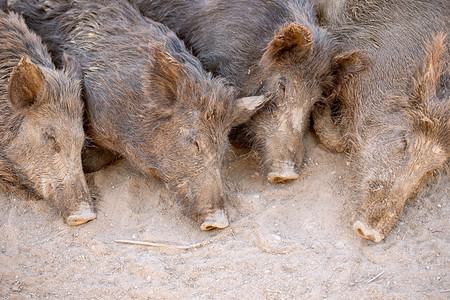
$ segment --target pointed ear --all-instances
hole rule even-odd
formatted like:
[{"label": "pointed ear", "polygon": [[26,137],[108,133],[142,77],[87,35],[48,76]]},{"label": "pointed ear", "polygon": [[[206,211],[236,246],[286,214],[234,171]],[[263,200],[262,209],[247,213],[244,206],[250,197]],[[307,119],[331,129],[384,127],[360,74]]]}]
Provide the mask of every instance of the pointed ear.
[{"label": "pointed ear", "polygon": [[342,53],[334,57],[332,61],[333,67],[337,74],[338,80],[339,83],[344,82],[349,78],[354,75],[369,68],[371,65],[371,58],[361,50],[357,50],[355,51],[351,51]]},{"label": "pointed ear", "polygon": [[258,96],[254,96],[239,98],[234,101],[235,109],[235,115],[236,117],[232,125],[233,127],[244,123],[248,121],[252,115],[253,115],[269,100],[263,95]]},{"label": "pointed ear", "polygon": [[433,37],[433,40],[427,44],[426,55],[421,65],[419,65],[412,79],[412,84],[410,100],[413,107],[418,107],[425,103],[426,100],[431,98],[431,96],[435,93],[438,86],[441,75],[444,71],[446,60],[444,57],[447,52],[446,41],[445,43],[446,36],[443,32]]},{"label": "pointed ear", "polygon": [[335,85],[331,95],[334,95],[339,93],[341,87],[354,75],[365,70],[370,68],[372,64],[372,61],[369,55],[365,54],[362,50],[351,51],[342,53],[336,56],[332,60],[332,68],[335,74]]},{"label": "pointed ear", "polygon": [[76,79],[81,80],[82,80],[83,76],[81,67],[77,61],[76,60],[76,59],[71,56],[68,55],[64,52],[62,56],[62,60],[64,71],[69,75]]},{"label": "pointed ear", "polygon": [[176,103],[183,90],[190,86],[189,83],[188,76],[183,66],[165,50],[164,44],[159,43],[153,43],[148,46],[150,47],[149,62],[145,76],[144,92],[147,96],[153,98],[158,105],[168,107]]},{"label": "pointed ear", "polygon": [[33,63],[31,61],[28,57],[22,57],[17,66],[13,70],[10,76],[8,91],[8,97],[13,108],[19,110],[30,106],[35,103],[45,87],[45,78],[40,68]]},{"label": "pointed ear", "polygon": [[313,48],[313,35],[311,31],[304,26],[294,22],[285,26],[277,33],[275,35],[272,41],[268,45],[265,52],[262,57],[261,62],[262,66],[268,66],[282,61],[288,57],[292,58],[293,56],[297,61],[307,56]]}]

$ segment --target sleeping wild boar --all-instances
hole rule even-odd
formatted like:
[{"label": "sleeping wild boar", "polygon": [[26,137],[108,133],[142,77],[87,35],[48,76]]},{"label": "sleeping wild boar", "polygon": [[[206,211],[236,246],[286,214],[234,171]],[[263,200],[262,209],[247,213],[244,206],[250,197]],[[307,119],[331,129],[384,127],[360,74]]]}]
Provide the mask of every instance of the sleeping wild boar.
[{"label": "sleeping wild boar", "polygon": [[227,227],[228,222],[224,209],[226,194],[224,190],[221,172],[222,163],[228,144],[228,135],[232,127],[248,120],[254,112],[264,104],[265,97],[236,98],[234,90],[226,86],[224,79],[214,77],[204,71],[200,63],[186,48],[173,32],[161,24],[144,18],[136,8],[126,1],[92,1],[76,0],[72,1],[23,1],[15,4],[13,8],[22,12],[31,28],[35,29],[50,46],[57,61],[63,50],[78,60],[83,72],[88,123],[87,134],[92,144],[83,155],[85,171],[95,171],[120,156],[124,157],[144,174],[158,176],[174,194],[187,213],[200,222],[202,230]]},{"label": "sleeping wild boar", "polygon": [[447,1],[436,0],[430,1],[365,1],[349,0],[331,1],[319,0],[317,4],[319,18],[322,25],[335,35],[344,51],[363,49],[371,56],[372,65],[370,69],[353,76],[329,96],[327,106],[318,106],[313,115],[314,127],[322,142],[331,149],[350,152],[355,159],[355,166],[358,171],[358,197],[361,202],[354,228],[359,235],[376,242],[382,241],[396,223],[406,202],[417,192],[421,184],[429,174],[448,165],[450,138],[450,83],[448,73],[449,52],[447,34],[450,27],[450,7]]},{"label": "sleeping wild boar", "polygon": [[12,191],[20,191],[33,198],[45,198],[62,216],[68,225],[78,225],[93,219],[96,215],[90,209],[91,199],[82,169],[81,154],[84,140],[83,121],[83,106],[80,96],[81,87],[79,70],[75,61],[64,56],[64,70],[56,70],[46,49],[39,38],[27,28],[23,20],[17,14],[0,12],[0,184],[2,188]]},{"label": "sleeping wild boar", "polygon": [[318,26],[313,7],[314,0],[302,0],[279,1],[271,0],[228,0],[210,1],[196,0],[192,1],[176,0],[132,0],[145,15],[166,25],[177,33],[193,51],[208,71],[216,75],[225,77],[238,89],[241,96],[267,95],[271,97],[269,105],[259,111],[244,125],[233,130],[232,139],[251,146],[259,154],[260,160],[270,182],[283,182],[296,179],[303,159],[303,136],[309,125],[310,113],[314,103],[318,101],[350,74],[359,72],[366,67],[367,60],[360,50],[344,53],[338,51],[336,42],[327,31]]},{"label": "sleeping wild boar", "polygon": [[[361,186],[364,198],[358,220],[354,224],[354,228],[361,236],[377,242],[381,241],[396,223],[407,200],[415,194],[424,180],[434,171],[442,168],[447,164],[450,157],[450,90],[439,91],[441,72],[448,72],[448,58],[444,59],[446,48],[444,44],[444,35],[436,37],[428,47],[427,55],[422,65],[413,76],[410,88],[407,93],[393,97],[394,105],[402,105],[402,112],[397,117],[395,129],[389,126],[374,129],[362,145],[360,161],[365,163]],[[384,121],[389,124],[390,120],[386,118]]]}]

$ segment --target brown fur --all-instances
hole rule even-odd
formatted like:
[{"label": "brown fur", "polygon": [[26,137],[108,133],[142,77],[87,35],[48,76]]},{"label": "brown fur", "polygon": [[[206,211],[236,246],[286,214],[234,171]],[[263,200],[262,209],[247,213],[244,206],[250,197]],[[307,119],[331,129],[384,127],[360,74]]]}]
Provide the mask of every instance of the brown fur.
[{"label": "brown fur", "polygon": [[84,138],[82,126],[83,105],[80,99],[81,88],[75,62],[66,57],[67,67],[63,70],[56,70],[46,49],[39,38],[27,28],[22,19],[17,14],[0,12],[0,182],[3,189],[13,192],[21,192],[32,198],[45,198],[62,216],[67,217],[78,208],[80,202],[90,202],[90,198],[81,168],[81,149]]},{"label": "brown fur", "polygon": [[[409,123],[409,132],[405,138],[403,146],[405,153],[411,157],[404,161],[402,167],[402,172],[395,174],[399,177],[395,180],[389,179],[382,181],[368,181],[376,184],[367,189],[368,197],[361,207],[361,213],[360,220],[364,220],[369,227],[380,234],[380,238],[376,239],[357,228],[358,233],[367,238],[377,241],[388,234],[397,221],[401,214],[406,201],[415,195],[428,176],[436,170],[443,168],[450,157],[449,145],[450,119],[450,94],[443,99],[438,99],[436,92],[443,66],[449,62],[445,60],[445,45],[441,36],[427,46],[427,54],[422,65],[418,67],[416,72],[412,79],[412,93],[406,95],[408,103],[404,110],[406,119]],[[389,186],[385,184],[391,182]]]},{"label": "brown fur", "polygon": [[262,168],[271,182],[282,182],[296,179],[303,159],[303,136],[309,125],[310,112],[314,104],[323,100],[323,95],[329,95],[339,82],[341,69],[332,59],[341,53],[337,47],[337,41],[325,30],[318,26],[313,9],[313,0],[302,0],[279,1],[271,0],[231,0],[209,1],[195,0],[191,1],[177,0],[168,1],[160,0],[133,0],[145,15],[168,26],[178,34],[193,51],[208,71],[219,76],[223,76],[239,90],[241,96],[264,95],[268,100],[268,105],[261,109],[245,124],[233,130],[231,137],[236,145],[250,146],[257,152]]},{"label": "brown fur", "polygon": [[156,174],[174,194],[188,215],[202,223],[201,229],[222,228],[228,224],[224,214],[225,192],[223,188],[221,170],[223,157],[228,145],[228,134],[232,127],[248,120],[265,102],[245,106],[246,99],[236,99],[235,90],[227,86],[225,80],[213,77],[204,71],[200,63],[186,48],[173,32],[161,24],[143,17],[137,9],[125,0],[23,1],[13,6],[24,13],[29,24],[42,35],[44,39],[51,47],[55,60],[60,61],[63,50],[77,58],[84,73],[85,100],[88,124],[87,129],[90,144],[83,156],[84,170],[94,171],[112,162],[120,156],[125,158],[144,174],[151,176]]},{"label": "brown fur", "polygon": [[440,84],[446,84],[441,82],[441,77],[450,73],[449,67],[450,57],[448,46],[448,36],[442,32],[433,37],[432,41],[428,43],[426,49],[427,53],[422,66],[418,67],[412,81],[412,92],[410,96],[411,104],[407,110],[414,122],[414,130],[418,131],[425,136],[431,136],[440,142],[442,149],[446,152],[448,157],[450,157],[450,93],[449,91],[438,101],[438,91]]},{"label": "brown fur", "polygon": [[314,42],[312,32],[304,26],[295,22],[286,25],[277,32],[272,40],[269,44],[261,60],[261,65],[269,66],[281,60],[290,61],[290,63],[298,63],[303,58],[309,54],[312,49]]},{"label": "brown fur", "polygon": [[378,242],[382,240],[395,224],[399,217],[407,200],[413,197],[429,174],[445,166],[449,157],[448,147],[450,82],[446,70],[449,61],[448,42],[444,37],[449,27],[450,9],[445,1],[435,0],[427,2],[398,1],[394,2],[381,0],[363,1],[344,0],[329,6],[325,1],[318,1],[319,15],[322,24],[335,33],[344,50],[362,48],[370,55],[373,63],[368,72],[361,72],[351,77],[329,98],[328,105],[321,108],[315,117],[315,127],[320,137],[329,147],[350,152],[358,171],[358,184],[360,208],[354,228],[361,236]]},{"label": "brown fur", "polygon": [[16,109],[21,109],[33,105],[44,89],[45,78],[42,72],[37,66],[32,63],[28,57],[22,57],[18,64],[11,73],[8,89],[9,99]]}]

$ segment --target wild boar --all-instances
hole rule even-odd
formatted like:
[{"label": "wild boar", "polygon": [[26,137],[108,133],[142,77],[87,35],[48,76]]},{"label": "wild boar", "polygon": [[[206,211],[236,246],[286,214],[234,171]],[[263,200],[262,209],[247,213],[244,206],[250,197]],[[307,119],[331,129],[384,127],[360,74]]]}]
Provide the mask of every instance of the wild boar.
[{"label": "wild boar", "polygon": [[372,66],[369,71],[359,73],[351,78],[328,98],[328,105],[320,107],[313,112],[314,126],[321,139],[329,148],[352,153],[359,176],[358,187],[361,204],[353,227],[359,235],[376,242],[383,240],[397,221],[407,200],[417,192],[425,178],[435,170],[443,168],[448,162],[450,154],[450,80],[447,72],[449,57],[447,33],[450,23],[450,7],[447,1],[353,1],[317,1],[320,22],[338,37],[344,51],[363,49],[371,56]]},{"label": "wild boar", "polygon": [[32,28],[39,32],[52,47],[55,58],[60,57],[61,49],[73,56],[80,62],[84,77],[85,96],[88,124],[87,133],[92,144],[84,157],[84,169],[92,172],[120,156],[126,158],[144,174],[160,177],[182,205],[187,213],[200,222],[202,230],[227,227],[228,222],[224,209],[225,194],[221,172],[224,155],[229,144],[228,135],[232,127],[247,121],[256,110],[265,103],[265,97],[241,98],[235,101],[236,93],[223,79],[213,77],[204,71],[200,63],[186,48],[173,32],[161,24],[144,18],[136,8],[126,1],[90,1],[77,0],[73,1],[25,1],[14,4],[14,9],[22,12]]},{"label": "wild boar", "polygon": [[28,29],[23,20],[16,13],[5,13],[0,10],[0,187],[13,192],[21,191],[29,197],[46,199],[62,216],[67,224],[76,225],[84,223],[95,218],[96,214],[90,209],[91,199],[82,169],[81,154],[84,140],[83,121],[83,104],[80,95],[81,91],[80,74],[77,63],[67,56],[63,56],[64,70],[57,70],[40,38]]},{"label": "wild boar", "polygon": [[338,51],[336,42],[328,32],[318,26],[313,7],[313,1],[307,0],[276,1],[272,0],[243,0],[195,1],[133,0],[145,15],[166,25],[177,33],[193,51],[208,71],[226,78],[239,90],[240,96],[271,95],[271,103],[254,115],[248,123],[233,130],[232,139],[244,137],[244,142],[239,144],[250,144],[258,152],[260,160],[270,182],[283,182],[296,179],[303,159],[303,147],[302,138],[308,126],[312,106],[349,75],[363,70],[368,62],[365,56],[359,51],[344,53]]}]

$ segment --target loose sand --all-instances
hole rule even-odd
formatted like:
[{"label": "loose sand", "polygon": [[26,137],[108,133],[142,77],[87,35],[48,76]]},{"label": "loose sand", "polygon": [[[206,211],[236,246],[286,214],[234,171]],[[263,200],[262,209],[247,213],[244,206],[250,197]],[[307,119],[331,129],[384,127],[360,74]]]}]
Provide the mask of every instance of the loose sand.
[{"label": "loose sand", "polygon": [[[445,173],[425,185],[420,193],[408,203],[398,224],[384,241],[378,244],[362,239],[351,228],[349,199],[354,195],[350,184],[354,169],[346,155],[329,152],[319,145],[313,134],[307,134],[305,159],[299,181],[279,185],[269,184],[260,173],[254,156],[242,150],[228,160],[225,172],[231,196],[227,204],[230,227],[203,233],[194,221],[184,215],[162,183],[156,179],[146,179],[135,171],[125,160],[88,176],[89,182],[98,192],[98,219],[77,227],[66,226],[45,201],[28,201],[13,195],[0,194],[0,299],[128,299],[321,299],[450,299],[450,240],[449,215],[450,181]],[[130,245],[114,242],[123,239],[155,242],[170,246],[159,247]],[[169,245],[190,246],[186,249],[177,249]]]}]

